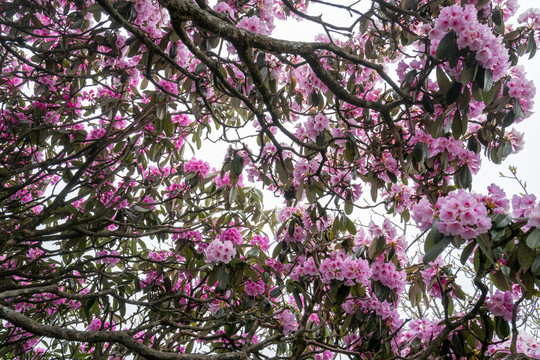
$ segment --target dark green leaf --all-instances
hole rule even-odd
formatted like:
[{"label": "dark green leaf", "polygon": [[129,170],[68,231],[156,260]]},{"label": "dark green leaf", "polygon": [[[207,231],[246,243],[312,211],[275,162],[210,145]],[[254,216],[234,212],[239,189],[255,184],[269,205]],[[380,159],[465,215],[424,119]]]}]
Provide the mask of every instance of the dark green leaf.
[{"label": "dark green leaf", "polygon": [[496,6],[493,12],[492,16],[493,22],[496,24],[494,25],[501,26],[503,23],[503,13],[499,6]]},{"label": "dark green leaf", "polygon": [[270,291],[270,297],[275,298],[279,297],[280,296],[282,292],[281,291],[281,287],[276,287]]},{"label": "dark green leaf", "polygon": [[526,244],[532,249],[537,249],[540,245],[540,229],[535,229],[529,234],[526,240]]},{"label": "dark green leaf", "polygon": [[238,175],[242,174],[243,167],[244,165],[242,156],[241,156],[237,153],[235,153],[233,158],[232,167],[233,170],[235,175],[240,176]]},{"label": "dark green leaf", "polygon": [[442,94],[447,94],[452,84],[451,80],[448,77],[442,67],[438,66],[436,70],[436,74],[437,82],[439,86],[439,89]]},{"label": "dark green leaf", "polygon": [[538,278],[540,277],[540,254],[538,255],[537,255],[534,261],[531,266],[531,271],[534,276]]},{"label": "dark green leaf", "polygon": [[465,131],[464,131],[462,122],[462,118],[460,113],[459,110],[456,110],[453,117],[452,124],[452,134],[454,138],[454,139],[458,140]]},{"label": "dark green leaf", "polygon": [[451,237],[446,237],[436,243],[428,250],[423,259],[423,264],[427,264],[434,261],[445,249],[451,241]]},{"label": "dark green leaf", "polygon": [[518,261],[521,267],[524,271],[528,270],[532,265],[535,259],[535,251],[531,249],[522,242],[521,241],[517,248],[518,254]]},{"label": "dark green leaf", "polygon": [[497,316],[495,317],[496,327],[496,332],[499,337],[504,340],[505,339],[510,336],[510,327],[507,321],[505,321],[501,316]]},{"label": "dark green leaf", "polygon": [[425,111],[426,111],[430,113],[434,113],[435,109],[434,108],[433,102],[430,96],[426,94],[424,94],[421,101]]},{"label": "dark green leaf", "polygon": [[417,9],[418,7],[418,0],[407,0],[407,5],[409,10],[413,11]]},{"label": "dark green leaf", "polygon": [[225,265],[222,265],[219,269],[217,273],[217,276],[218,286],[216,286],[216,291],[219,292],[224,292],[227,288],[229,281],[229,274],[227,270]]},{"label": "dark green leaf", "polygon": [[461,93],[462,85],[458,82],[454,82],[450,87],[446,95],[446,99],[448,104],[451,104],[457,101]]},{"label": "dark green leaf", "polygon": [[471,241],[464,249],[461,254],[460,259],[461,264],[464,265],[466,264],[469,258],[473,251],[476,247],[476,243],[473,241]]},{"label": "dark green leaf", "polygon": [[299,310],[302,311],[303,307],[303,303],[299,295],[298,291],[294,285],[293,285],[291,289],[293,291],[291,291],[293,295],[294,299]]},{"label": "dark green leaf", "polygon": [[491,273],[490,277],[493,283],[498,289],[502,291],[506,291],[511,290],[510,284],[509,283],[505,276],[499,271],[498,271]]},{"label": "dark green leaf", "polygon": [[515,115],[513,111],[509,111],[506,115],[503,121],[503,127],[507,127],[513,124],[513,123],[515,119]]},{"label": "dark green leaf", "polygon": [[535,56],[536,51],[537,49],[535,37],[535,33],[532,29],[527,40],[527,46],[526,53],[529,53],[529,59],[530,59]]},{"label": "dark green leaf", "polygon": [[452,30],[445,35],[441,40],[438,46],[436,51],[436,55],[437,59],[445,59],[450,56],[452,52],[457,52],[458,48],[457,49],[456,33]]},{"label": "dark green leaf", "polygon": [[349,219],[346,215],[343,215],[343,220],[342,220],[344,228],[352,235],[355,235],[357,231],[356,227],[353,221]]},{"label": "dark green leaf", "polygon": [[470,187],[472,183],[472,175],[468,166],[464,165],[456,172],[454,176],[454,180],[456,184],[459,188],[461,188],[465,189]]}]

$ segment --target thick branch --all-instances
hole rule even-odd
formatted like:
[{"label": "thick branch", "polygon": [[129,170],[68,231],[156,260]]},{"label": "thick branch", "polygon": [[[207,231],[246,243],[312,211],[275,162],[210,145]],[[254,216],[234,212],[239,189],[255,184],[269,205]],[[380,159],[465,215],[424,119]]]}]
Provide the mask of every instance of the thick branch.
[{"label": "thick branch", "polygon": [[22,314],[11,309],[3,305],[0,305],[0,317],[29,332],[36,335],[41,336],[72,341],[93,343],[98,342],[112,342],[121,344],[132,351],[150,360],[173,360],[177,359],[188,360],[221,360],[248,359],[246,353],[239,351],[214,355],[184,354],[158,351],[140,343],[132,337],[134,335],[127,331],[80,331],[53,326],[45,325],[39,323]]}]

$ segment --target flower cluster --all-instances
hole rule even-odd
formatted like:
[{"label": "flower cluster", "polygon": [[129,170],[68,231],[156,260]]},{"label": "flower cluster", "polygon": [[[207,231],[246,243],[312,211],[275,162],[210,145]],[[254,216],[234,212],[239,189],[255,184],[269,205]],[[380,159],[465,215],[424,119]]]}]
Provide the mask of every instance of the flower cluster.
[{"label": "flower cluster", "polygon": [[483,200],[489,210],[495,214],[505,213],[509,211],[510,205],[510,201],[506,197],[505,192],[498,186],[492,183],[488,188],[488,195],[484,196]]},{"label": "flower cluster", "polygon": [[522,66],[518,66],[511,69],[509,78],[506,84],[509,96],[519,100],[519,104],[523,112],[523,116],[514,121],[517,122],[531,115],[534,104],[534,98],[536,93],[536,89],[533,81],[527,79],[525,70]]},{"label": "flower cluster", "polygon": [[109,254],[109,251],[105,250],[103,250],[96,253],[97,257],[101,259],[96,260],[96,263],[106,264],[110,266],[115,266],[119,261],[119,253],[114,250],[112,250]]},{"label": "flower cluster", "polygon": [[229,228],[222,231],[219,237],[220,240],[224,242],[230,242],[236,245],[239,245],[243,243],[243,237],[239,229],[232,227],[234,228]]},{"label": "flower cluster", "polygon": [[98,331],[102,329],[114,331],[116,327],[115,325],[108,322],[103,322],[98,318],[94,318],[90,323],[87,328],[88,331]]},{"label": "flower cluster", "polygon": [[269,239],[267,236],[255,235],[253,236],[253,240],[250,241],[250,245],[259,247],[261,249],[264,251],[265,251],[268,249],[270,240]]},{"label": "flower cluster", "polygon": [[197,158],[192,158],[191,160],[187,161],[184,165],[184,171],[189,173],[189,172],[198,174],[204,178],[207,176],[210,170],[210,167],[208,163],[201,160],[195,159]]},{"label": "flower cluster", "polygon": [[264,22],[259,18],[255,16],[250,17],[245,17],[240,20],[237,25],[240,28],[257,34],[264,35],[270,35],[272,30],[268,28],[265,22]]},{"label": "flower cluster", "polygon": [[449,193],[448,196],[439,198],[437,202],[434,210],[429,203],[427,199],[422,199],[415,207],[413,217],[420,229],[425,230],[429,229],[433,223],[435,216],[438,215],[439,221],[436,226],[440,232],[446,235],[460,236],[464,239],[471,239],[486,232],[491,228],[491,224],[485,204],[481,196],[476,194],[471,194],[461,188],[460,190]]},{"label": "flower cluster", "polygon": [[259,295],[264,295],[264,294],[266,290],[266,285],[262,279],[260,279],[256,282],[255,282],[250,279],[245,283],[244,290],[248,296],[256,297]]},{"label": "flower cluster", "polygon": [[516,195],[512,196],[512,202],[513,216],[519,218],[525,218],[529,216],[535,209],[536,200],[536,196],[532,194],[526,194],[522,196]]},{"label": "flower cluster", "polygon": [[227,240],[228,241],[223,241],[216,239],[210,243],[206,249],[205,253],[207,258],[205,262],[210,263],[218,261],[218,262],[229,263],[236,254],[236,250],[232,242]]},{"label": "flower cluster", "polygon": [[286,310],[274,316],[274,318],[278,320],[283,328],[283,332],[285,336],[286,336],[297,331],[299,326],[293,313],[289,310]]},{"label": "flower cluster", "polygon": [[540,9],[536,8],[532,8],[528,9],[523,13],[519,16],[518,21],[521,23],[526,23],[530,26],[536,30],[540,30]]},{"label": "flower cluster", "polygon": [[414,211],[412,215],[413,220],[415,221],[419,229],[423,231],[427,230],[431,227],[434,220],[435,215],[435,211],[434,211],[432,206],[427,198],[422,198],[416,205],[414,208]]},{"label": "flower cluster", "polygon": [[490,297],[487,301],[487,305],[488,309],[493,315],[497,316],[501,316],[506,321],[512,321],[512,316],[514,304],[514,300],[513,295],[511,291],[506,291],[503,293],[497,290],[495,294]]},{"label": "flower cluster", "polygon": [[[428,288],[428,293],[433,297],[442,298],[441,285],[444,287],[448,282],[448,278],[445,276],[441,276],[441,270],[444,265],[443,259],[439,256],[436,260],[430,263],[428,267],[424,270],[420,271],[422,278],[424,282]],[[437,281],[432,283],[434,277],[437,277]],[[428,286],[431,284],[431,287]]]},{"label": "flower cluster", "polygon": [[26,256],[30,259],[35,261],[36,260],[44,254],[44,251],[36,247],[37,248],[31,248],[28,252]]},{"label": "flower cluster", "polygon": [[401,270],[401,271],[396,270],[394,263],[384,261],[384,256],[380,255],[371,266],[372,275],[372,279],[380,282],[385,286],[392,289],[398,289],[398,291],[404,290],[406,277],[405,271]]},{"label": "flower cluster", "polygon": [[353,260],[349,255],[341,253],[333,253],[330,257],[323,260],[320,265],[319,272],[323,283],[329,284],[332,280],[345,281],[346,285],[351,286],[357,283],[367,285],[372,274],[372,272],[367,261],[363,259],[359,259]]},{"label": "flower cluster", "polygon": [[329,130],[330,126],[329,125],[329,120],[323,113],[319,113],[313,117],[309,116],[305,124],[306,135],[314,140],[317,135],[321,132],[325,130]]},{"label": "flower cluster", "polygon": [[437,225],[440,232],[446,235],[456,235],[460,236],[464,239],[471,239],[486,232],[491,228],[491,222],[488,216],[487,209],[479,196],[460,189],[449,194],[448,196],[441,198],[437,201],[436,208],[438,209],[440,222]]},{"label": "flower cluster", "polygon": [[[540,359],[540,343],[534,337],[529,334],[525,333],[519,333],[516,339],[516,353],[524,354],[528,356],[533,359]],[[494,359],[496,357],[492,355],[510,354],[508,349],[511,348],[512,338],[510,338],[503,342],[498,342],[492,345],[489,345],[488,348],[487,355],[493,356]]]},{"label": "flower cluster", "polygon": [[463,7],[459,5],[442,8],[439,16],[435,21],[434,28],[430,31],[429,36],[432,41],[431,46],[432,55],[434,55],[440,41],[449,31],[455,31],[458,36],[457,43],[459,49],[464,49],[468,47],[470,50],[476,52],[476,59],[481,67],[492,70],[494,80],[497,81],[505,74],[510,65],[508,52],[505,47],[500,37],[495,36],[489,26],[483,24],[478,21],[476,7],[472,5],[467,5]]},{"label": "flower cluster", "polygon": [[383,194],[388,200],[390,202],[395,206],[395,210],[397,213],[401,213],[408,209],[412,208],[413,201],[411,199],[413,192],[411,188],[405,185],[401,184],[393,184],[389,192],[384,192]]},{"label": "flower cluster", "polygon": [[417,338],[425,342],[429,342],[433,339],[444,329],[444,325],[438,325],[438,321],[431,321],[426,318],[416,319],[412,320],[409,324],[409,330],[404,334],[406,338],[412,339]]}]

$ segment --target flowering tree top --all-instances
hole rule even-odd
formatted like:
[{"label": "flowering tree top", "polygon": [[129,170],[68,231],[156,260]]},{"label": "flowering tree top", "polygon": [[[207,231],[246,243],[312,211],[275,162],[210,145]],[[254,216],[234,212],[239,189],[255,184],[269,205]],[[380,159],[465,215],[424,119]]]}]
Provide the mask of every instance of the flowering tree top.
[{"label": "flowering tree top", "polygon": [[[482,154],[497,164],[522,147],[522,136],[511,127],[531,115],[535,90],[518,61],[521,56],[534,57],[539,40],[540,11],[527,10],[517,17],[516,0],[371,0],[357,1],[285,0],[197,1],[183,0],[26,0],[0,3],[0,344],[0,357],[12,359],[102,358],[113,359],[328,359],[540,358],[540,345],[532,334],[538,329],[536,306],[540,274],[540,207],[532,193],[509,197],[495,183],[482,193],[470,193],[471,181],[481,166]],[[313,42],[281,40],[272,35],[275,27],[282,21],[317,24],[323,32]],[[312,5],[324,13],[344,14],[339,24],[308,11]]]}]

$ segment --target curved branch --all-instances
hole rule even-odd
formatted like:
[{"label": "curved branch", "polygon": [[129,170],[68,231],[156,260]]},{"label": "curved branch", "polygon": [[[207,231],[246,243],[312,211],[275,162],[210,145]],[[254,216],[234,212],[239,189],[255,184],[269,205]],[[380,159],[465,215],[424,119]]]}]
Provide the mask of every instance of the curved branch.
[{"label": "curved branch", "polygon": [[23,329],[36,335],[78,342],[113,342],[118,343],[148,359],[154,360],[223,360],[248,359],[247,353],[240,351],[213,355],[185,354],[159,351],[142,344],[133,338],[133,334],[129,331],[81,331],[52,326],[41,324],[22,314],[5,306],[0,304],[0,318],[4,319]]}]

